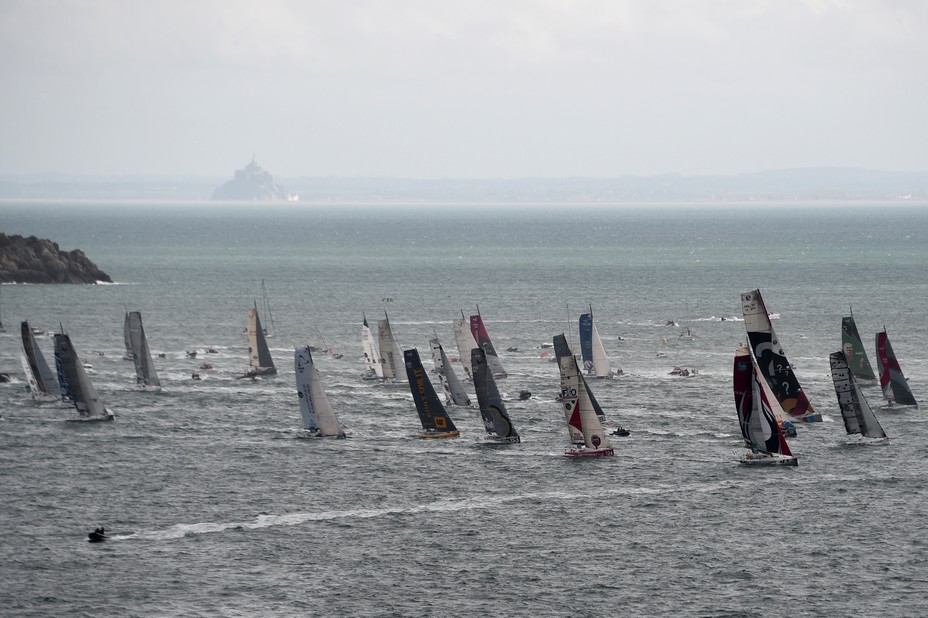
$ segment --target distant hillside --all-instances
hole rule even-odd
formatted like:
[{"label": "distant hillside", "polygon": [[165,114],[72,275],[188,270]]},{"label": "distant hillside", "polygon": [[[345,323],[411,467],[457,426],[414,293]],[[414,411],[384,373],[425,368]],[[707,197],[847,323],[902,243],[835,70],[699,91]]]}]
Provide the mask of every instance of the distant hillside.
[{"label": "distant hillside", "polygon": [[[728,175],[704,176],[684,176],[675,174],[605,178],[423,179],[327,177],[300,177],[281,180],[292,194],[299,194],[301,200],[315,202],[444,201],[503,202],[616,202],[790,200],[928,200],[928,172],[890,172],[852,168],[799,168]],[[223,180],[212,177],[86,177],[57,175],[31,176],[0,176],[0,199],[195,200],[211,199],[244,200],[286,200],[288,196],[267,172],[253,162],[216,190]]]}]

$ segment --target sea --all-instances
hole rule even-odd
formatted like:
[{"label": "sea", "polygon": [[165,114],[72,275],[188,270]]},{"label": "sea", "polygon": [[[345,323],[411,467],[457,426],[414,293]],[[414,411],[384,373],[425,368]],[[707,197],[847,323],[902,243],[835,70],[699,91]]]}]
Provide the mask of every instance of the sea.
[{"label": "sea", "polygon": [[[863,391],[890,439],[886,445],[856,444],[845,435],[827,359],[841,347],[841,318],[852,311],[874,365],[874,334],[885,327],[916,399],[928,405],[928,204],[918,202],[623,204],[256,204],[8,201],[0,204],[0,232],[53,239],[63,250],[80,249],[115,281],[106,285],[3,285],[0,289],[0,369],[13,377],[0,387],[0,616],[928,616],[928,417],[923,409],[887,405],[877,384]],[[457,357],[451,321],[479,311],[509,376],[497,382],[522,444],[488,445],[477,407],[448,407],[462,435],[450,440],[417,440],[418,417],[408,388],[387,388],[362,379],[361,324],[388,317],[402,349],[417,348],[430,368],[429,339],[435,336]],[[781,344],[822,422],[802,425],[790,443],[798,468],[745,468],[732,388],[733,353],[746,340],[739,295],[760,288]],[[622,424],[631,435],[611,438],[615,457],[566,458],[568,434],[558,395],[560,375],[547,347],[562,332],[577,350],[578,317],[591,308],[618,379],[590,381],[610,429]],[[31,400],[19,360],[21,320],[46,333],[67,331],[101,398],[116,415],[114,422],[73,422],[74,408]],[[329,398],[349,437],[344,440],[307,438],[302,430],[293,369],[294,348],[311,344]],[[138,390],[132,364],[122,358],[125,311],[140,311],[163,389]],[[238,381],[247,365],[246,312],[258,306],[279,375]],[[89,544],[87,533],[104,525],[110,541]],[[37,340],[50,359],[53,340],[48,333]],[[688,377],[670,375],[675,366],[696,371]]]}]

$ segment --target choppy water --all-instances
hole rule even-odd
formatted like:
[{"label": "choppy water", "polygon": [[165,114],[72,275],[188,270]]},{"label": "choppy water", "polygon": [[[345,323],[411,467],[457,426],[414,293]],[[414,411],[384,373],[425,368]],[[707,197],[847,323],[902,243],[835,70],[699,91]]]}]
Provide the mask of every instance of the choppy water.
[{"label": "choppy water", "polygon": [[[924,615],[928,610],[928,549],[925,538],[928,425],[921,410],[884,408],[876,386],[865,390],[892,442],[884,447],[847,446],[829,374],[828,354],[840,348],[840,318],[852,306],[866,344],[884,323],[917,399],[928,400],[924,307],[928,298],[928,206],[868,206],[510,207],[468,206],[428,207],[0,204],[1,231],[53,238],[65,249],[80,247],[119,284],[104,286],[3,286],[0,370],[13,373],[18,382],[0,385],[0,514],[8,532],[0,546],[0,612],[6,615],[626,615],[763,616]],[[524,443],[506,448],[481,445],[482,426],[476,409],[450,409],[463,437],[449,441],[415,441],[417,417],[409,393],[362,382],[359,338],[362,311],[375,320],[386,307],[401,345],[426,355],[434,331],[452,351],[451,320],[478,305],[511,378],[499,383]],[[740,442],[731,389],[731,361],[745,331],[740,314],[739,293],[761,287],[778,334],[812,402],[830,421],[802,428],[790,445],[801,458],[798,469],[745,470],[736,463]],[[576,462],[563,457],[567,434],[557,403],[557,366],[540,358],[540,345],[571,326],[590,302],[609,353],[628,375],[593,387],[609,416],[632,430],[632,436],[615,439],[616,458]],[[118,415],[113,423],[69,423],[70,411],[29,401],[19,366],[18,324],[22,319],[49,331],[63,321],[104,402]],[[316,356],[333,404],[351,437],[343,441],[301,439],[291,350],[323,338],[345,357]],[[245,312],[259,292],[265,279],[277,330],[270,347],[281,374],[251,383],[231,379],[246,363]],[[131,363],[121,360],[123,312],[141,310],[164,390],[137,392]],[[86,533],[102,523],[115,538],[105,544],[87,544]],[[668,376],[674,364],[698,368],[697,378]],[[216,366],[198,383],[188,377],[204,360]],[[535,393],[528,402],[514,400],[522,387]],[[676,337],[688,325],[695,339]]]}]

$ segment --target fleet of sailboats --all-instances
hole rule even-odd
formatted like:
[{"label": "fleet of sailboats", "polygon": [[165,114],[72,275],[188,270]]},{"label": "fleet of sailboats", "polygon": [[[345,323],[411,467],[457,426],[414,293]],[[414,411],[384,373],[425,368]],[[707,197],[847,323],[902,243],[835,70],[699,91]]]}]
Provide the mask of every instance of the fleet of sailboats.
[{"label": "fleet of sailboats", "polygon": [[842,350],[831,354],[829,359],[834,386],[839,406],[848,436],[858,434],[863,437],[879,441],[886,441],[888,438],[857,383],[854,373],[850,368],[846,355]]},{"label": "fleet of sailboats", "polygon": [[761,385],[762,376],[748,348],[740,348],[735,354],[733,370],[733,388],[737,415],[743,439],[745,451],[739,462],[746,465],[798,465],[798,459],[793,456],[772,412],[770,403]]},{"label": "fleet of sailboats", "polygon": [[312,437],[328,437],[345,438],[345,432],[338,420],[325,392],[320,374],[313,361],[310,346],[295,349],[294,358],[295,375],[301,415],[304,430]]},{"label": "fleet of sailboats", "polygon": [[757,366],[769,385],[779,403],[787,414],[796,419],[808,422],[822,421],[821,415],[816,413],[796,377],[772,326],[767,309],[759,289],[741,294],[742,311],[750,347]]},{"label": "fleet of sailboats", "polygon": [[918,406],[893,350],[885,326],[883,331],[876,334],[876,345],[880,382],[884,398],[891,404]]},{"label": "fleet of sailboats", "polygon": [[429,439],[448,438],[454,438],[460,435],[455,425],[442,404],[424,369],[416,348],[404,351],[404,362],[410,388],[422,426],[422,431],[416,434],[417,438]]}]

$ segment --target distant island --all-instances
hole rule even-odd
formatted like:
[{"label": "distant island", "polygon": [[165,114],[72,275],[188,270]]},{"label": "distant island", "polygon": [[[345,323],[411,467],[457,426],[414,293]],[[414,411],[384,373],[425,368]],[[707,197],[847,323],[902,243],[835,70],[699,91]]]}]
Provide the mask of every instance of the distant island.
[{"label": "distant island", "polygon": [[49,283],[94,284],[100,282],[112,283],[111,277],[101,270],[79,248],[69,252],[60,251],[58,244],[46,239],[39,239],[35,236],[25,237],[0,233],[0,283]]},{"label": "distant island", "polygon": [[216,189],[212,196],[212,200],[233,201],[297,201],[297,197],[286,192],[277,185],[272,175],[257,164],[255,158],[244,168],[235,172],[233,179],[225,183]]}]

